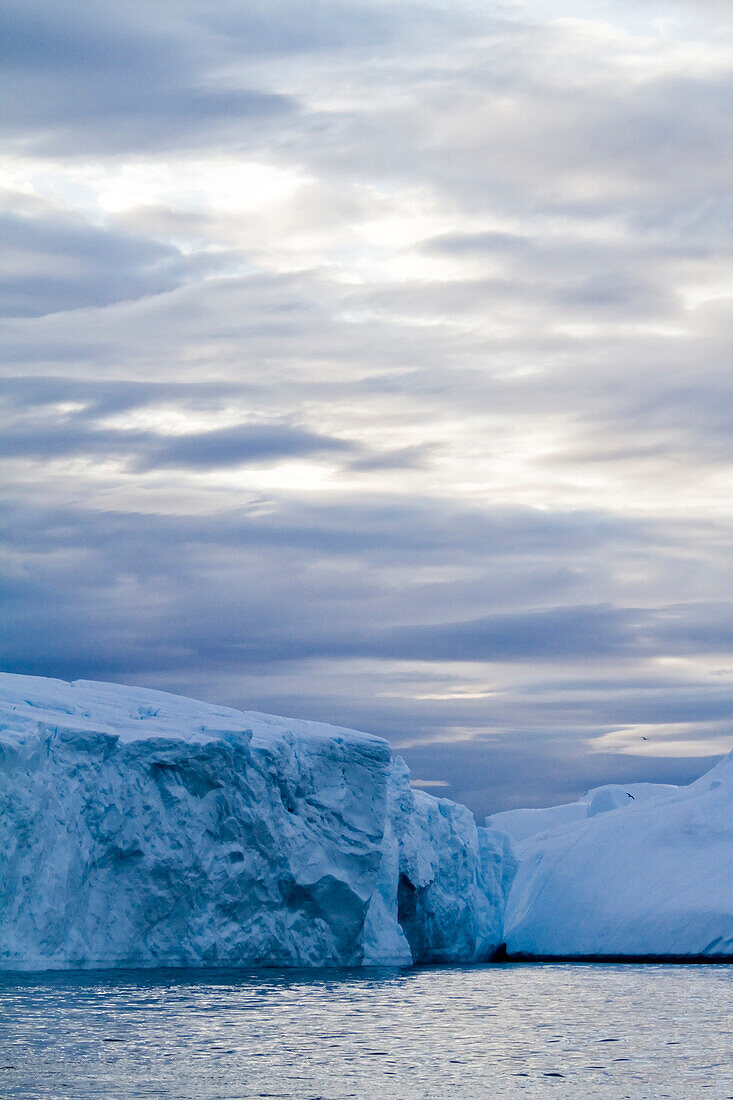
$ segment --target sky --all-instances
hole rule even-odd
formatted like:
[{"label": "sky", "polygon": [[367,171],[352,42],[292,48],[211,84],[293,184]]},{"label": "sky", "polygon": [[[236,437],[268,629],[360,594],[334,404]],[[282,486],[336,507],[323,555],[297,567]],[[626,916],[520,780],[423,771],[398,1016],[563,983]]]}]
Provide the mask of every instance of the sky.
[{"label": "sky", "polygon": [[225,704],[332,722],[386,736],[419,781],[482,812],[568,800],[603,781],[691,781],[733,745],[733,594],[731,590],[733,429],[733,17],[725,0],[480,2],[473,0],[140,0],[5,0],[0,92],[2,273],[0,663],[6,672],[134,683]]}]

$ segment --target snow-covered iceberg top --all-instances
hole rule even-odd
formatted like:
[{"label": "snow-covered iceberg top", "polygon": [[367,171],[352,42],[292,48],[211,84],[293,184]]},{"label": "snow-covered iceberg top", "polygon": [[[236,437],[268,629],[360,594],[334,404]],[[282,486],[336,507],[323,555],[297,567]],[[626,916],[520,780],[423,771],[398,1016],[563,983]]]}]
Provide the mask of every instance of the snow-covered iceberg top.
[{"label": "snow-covered iceberg top", "polygon": [[501,942],[503,904],[512,863],[505,834],[478,829],[468,809],[410,788],[407,768],[380,738],[330,726],[213,706],[168,694],[116,685],[0,675],[0,969],[186,965],[348,965],[478,961],[490,958]]},{"label": "snow-covered iceberg top", "polygon": [[733,957],[733,753],[697,781],[686,787],[646,784],[597,788],[576,804],[535,811],[514,811],[488,819],[493,825],[504,828],[515,838],[519,869],[508,898],[504,935],[509,955],[545,957]]},{"label": "snow-covered iceberg top", "polygon": [[656,799],[677,792],[680,788],[674,785],[650,783],[646,782],[626,785],[608,784],[589,790],[585,795],[575,802],[540,808],[515,809],[500,812],[486,818],[487,827],[499,829],[507,833],[516,844],[531,837],[555,830],[562,826],[591,818],[603,813],[652,798]]},{"label": "snow-covered iceberg top", "polygon": [[102,730],[117,737],[122,744],[153,738],[161,738],[190,743],[203,744],[246,733],[252,735],[255,744],[265,745],[275,739],[301,737],[311,741],[322,740],[341,743],[345,740],[383,746],[387,743],[372,735],[321,723],[223,707],[159,691],[110,683],[79,680],[71,683],[54,679],[0,673],[0,736],[22,738],[35,731],[40,722],[48,728],[94,732]]}]

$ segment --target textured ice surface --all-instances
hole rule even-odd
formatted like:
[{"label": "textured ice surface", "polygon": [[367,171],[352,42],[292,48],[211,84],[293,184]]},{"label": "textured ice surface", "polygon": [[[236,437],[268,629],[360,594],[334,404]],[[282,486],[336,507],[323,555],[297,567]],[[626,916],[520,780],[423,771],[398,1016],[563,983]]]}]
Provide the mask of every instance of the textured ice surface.
[{"label": "textured ice surface", "polygon": [[0,675],[0,968],[197,965],[351,965],[424,961],[464,962],[487,959],[501,941],[503,900],[511,867],[502,835],[477,828],[468,809],[411,789],[407,769],[379,738],[325,725],[218,707],[158,692],[107,684]]},{"label": "textured ice surface", "polygon": [[[553,819],[551,811],[523,811],[527,814],[545,815],[542,830],[527,832],[528,822],[519,816],[508,821],[516,838],[522,828],[526,839],[516,845],[520,866],[509,895],[506,912],[505,937],[509,953],[567,956],[650,955],[673,956],[698,955],[733,955],[733,753],[695,783],[685,787],[605,787],[589,793],[584,802],[585,812],[574,821],[567,818],[568,806]],[[494,815],[494,823],[510,815]],[[636,793],[634,800],[623,796]]]}]

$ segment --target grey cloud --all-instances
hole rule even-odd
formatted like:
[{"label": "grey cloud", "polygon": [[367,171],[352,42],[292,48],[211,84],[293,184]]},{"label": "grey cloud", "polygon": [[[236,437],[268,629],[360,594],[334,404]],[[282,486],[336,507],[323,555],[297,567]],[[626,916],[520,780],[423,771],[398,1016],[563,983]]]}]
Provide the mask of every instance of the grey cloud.
[{"label": "grey cloud", "polygon": [[387,450],[353,460],[349,465],[350,469],[359,472],[367,472],[380,470],[421,468],[429,463],[431,457],[437,449],[429,444],[419,444],[417,445],[404,447]]},{"label": "grey cloud", "polygon": [[[657,546],[668,548],[674,534],[645,523],[585,512],[547,513],[525,508],[497,508],[487,511],[459,506],[447,500],[406,500],[377,495],[354,500],[337,495],[330,501],[270,500],[268,509],[251,514],[245,508],[209,514],[203,519],[189,513],[174,517],[78,508],[25,510],[20,504],[6,510],[5,538],[31,552],[39,530],[44,530],[46,547],[105,545],[107,538],[117,545],[127,537],[134,545],[139,530],[154,531],[157,544],[176,547],[186,543],[206,543],[230,547],[244,546],[294,548],[308,556],[365,556],[370,562],[381,557],[384,565],[419,563],[472,566],[480,576],[484,560],[497,570],[505,557],[510,567],[526,562],[534,569],[549,560],[555,570],[558,554],[568,562],[594,559],[599,550],[621,554],[625,548]],[[568,583],[574,575],[572,570],[558,571]],[[468,574],[468,591],[475,589],[474,574]]]},{"label": "grey cloud", "polygon": [[[544,684],[528,683],[523,686],[522,700],[514,700],[512,708],[514,720],[540,727],[570,730],[580,724],[598,730],[643,725],[704,724],[705,728],[714,722],[718,727],[715,732],[726,734],[733,717],[733,698],[728,688],[708,679],[704,681],[688,680],[682,684],[669,677],[661,677],[650,668],[645,677],[634,677],[625,672],[601,681],[588,680],[583,687],[564,680]],[[646,640],[646,647],[658,655],[667,654],[664,638]],[[687,654],[699,653],[692,641],[686,648]]]},{"label": "grey cloud", "polygon": [[[558,553],[581,574],[590,570],[594,585],[599,550],[606,556],[627,544],[647,549],[655,538],[666,544],[671,532],[603,516],[542,514],[530,510],[466,511],[449,502],[375,500],[308,505],[302,501],[254,500],[228,513],[205,516],[148,514],[10,505],[3,514],[2,541],[8,556],[1,589],[4,615],[0,660],[6,669],[39,674],[117,679],[217,697],[224,701],[340,722],[388,735],[395,744],[453,741],[455,725],[516,744],[514,793],[523,801],[543,795],[525,783],[521,771],[539,738],[547,751],[577,760],[585,742],[621,724],[687,721],[703,729],[729,719],[732,705],[724,683],[664,681],[644,663],[658,655],[708,652],[710,639],[694,632],[711,620],[706,604],[649,609],[576,603],[577,578],[571,568],[558,589],[559,604],[538,609],[530,601],[547,598]],[[425,666],[428,684],[432,665],[488,663],[493,688],[487,698],[413,699],[399,668],[406,662]],[[512,791],[461,785],[456,764],[455,789],[476,806],[493,797],[511,799]],[[599,662],[605,673],[573,680],[570,671]],[[433,625],[413,625],[442,608],[455,616]],[[349,669],[376,662],[373,672],[352,684]],[[450,574],[461,561],[470,567],[464,583],[456,585]],[[420,775],[455,780],[449,767],[439,776],[426,775],[418,753]],[[380,696],[406,684],[405,699]],[[560,787],[548,779],[545,797],[549,802]],[[490,609],[508,600],[515,609],[510,614]],[[515,670],[506,682],[500,669],[506,665]],[[721,609],[717,619],[725,630],[727,609]],[[339,690],[326,686],[327,674],[333,676]]]},{"label": "grey cloud", "polygon": [[310,5],[304,20],[302,5],[284,0],[271,4],[220,4],[215,8],[161,3],[144,11],[129,5],[122,14],[118,6],[103,1],[83,11],[71,3],[35,0],[33,12],[24,4],[10,2],[5,13],[4,90],[4,123],[6,137],[59,156],[93,152],[230,144],[268,147],[274,126],[298,116],[294,97],[272,88],[273,78],[262,66],[263,58],[287,63],[294,57],[339,55],[365,57],[401,42],[402,49],[414,49],[420,39],[430,45],[441,35],[467,34],[476,24],[476,18],[459,11],[449,17],[439,5],[400,4],[389,9],[366,3],[343,4],[322,0]]},{"label": "grey cloud", "polygon": [[221,60],[203,27],[161,4],[144,19],[130,6],[121,20],[119,7],[104,2],[83,10],[70,3],[36,3],[33,13],[24,4],[10,3],[5,13],[6,47],[2,124],[8,139],[17,138],[25,149],[29,146],[63,156],[78,153],[166,147],[216,140],[211,130],[221,124],[246,142],[247,129],[294,109],[290,97],[255,88],[243,89],[217,85],[207,70]]},{"label": "grey cloud", "polygon": [[699,604],[693,609],[680,605],[671,604],[660,613],[660,640],[667,645],[670,652],[729,653],[733,647],[733,603],[722,599],[712,604]]},{"label": "grey cloud", "polygon": [[63,310],[104,306],[125,299],[141,298],[168,290],[195,276],[201,276],[211,264],[211,260],[187,259],[174,247],[127,233],[103,230],[72,216],[37,207],[29,211],[0,213],[0,234],[4,255],[3,273],[0,277],[0,316],[38,316]]},{"label": "grey cloud", "polygon": [[139,463],[141,468],[168,466],[195,468],[211,468],[299,457],[317,453],[354,451],[356,446],[345,440],[327,437],[296,427],[284,425],[258,425],[254,424],[177,436],[153,449],[153,453]]},{"label": "grey cloud", "polygon": [[375,290],[364,298],[377,315],[405,314],[417,317],[429,316],[447,318],[463,317],[486,318],[518,315],[531,300],[539,324],[557,319],[589,318],[631,320],[673,317],[677,305],[674,294],[653,279],[635,274],[633,270],[603,268],[597,257],[590,273],[583,273],[581,264],[568,264],[569,271],[553,271],[551,261],[542,266],[538,256],[533,269],[522,271],[505,270],[501,277],[494,277],[425,282],[421,285]]},{"label": "grey cloud", "polygon": [[647,647],[639,645],[633,637],[642,615],[620,609],[563,607],[539,612],[531,611],[461,623],[442,624],[434,627],[402,627],[380,632],[363,621],[358,632],[332,625],[326,630],[311,630],[295,635],[290,624],[283,631],[271,622],[267,635],[251,630],[238,641],[228,641],[220,620],[214,637],[207,637],[201,657],[208,662],[222,657],[233,645],[243,661],[258,663],[301,661],[316,658],[348,659],[366,657],[391,661],[476,663],[493,662],[550,662],[641,655]]},{"label": "grey cloud", "polygon": [[145,444],[150,436],[146,433],[93,429],[85,430],[71,421],[51,426],[33,424],[26,426],[7,429],[0,440],[0,458],[34,458],[47,460],[79,455],[87,455],[99,459],[130,450]]},{"label": "grey cloud", "polygon": [[0,458],[34,458],[51,459],[83,455],[93,458],[115,457],[130,462],[135,469],[145,471],[167,467],[187,468],[192,470],[231,467],[260,462],[266,463],[328,452],[348,452],[356,448],[346,440],[324,436],[293,426],[279,424],[261,425],[240,425],[230,428],[165,437],[152,432],[88,428],[70,418],[49,427],[35,423],[8,429],[0,440]]},{"label": "grey cloud", "polygon": [[479,257],[489,256],[497,254],[504,256],[520,255],[534,248],[531,238],[515,233],[491,231],[468,233],[445,233],[424,242],[422,247],[426,252],[441,255]]},{"label": "grey cloud", "polygon": [[144,408],[152,409],[165,404],[172,404],[179,408],[202,410],[217,410],[231,406],[232,400],[252,401],[258,389],[243,382],[207,382],[181,383],[171,382],[85,379],[60,376],[28,376],[9,375],[0,379],[0,395],[15,412],[46,407],[46,415],[54,416],[53,407],[70,403],[80,405],[73,415],[73,421],[94,420],[111,414]]},{"label": "grey cloud", "polygon": [[[307,20],[303,18],[302,8],[296,1],[269,3],[256,0],[244,6],[228,0],[203,14],[202,23],[226,41],[228,49],[240,55],[312,55],[351,47],[360,50],[382,48],[395,38],[395,12],[366,3],[339,3],[332,0],[317,0],[309,5]],[[429,7],[425,13],[430,17]]]},{"label": "grey cloud", "polygon": [[[679,261],[681,254],[698,257],[705,254],[697,242],[690,242],[681,250],[663,240],[654,242],[644,238],[619,240],[591,241],[558,235],[538,227],[532,237],[505,233],[448,234],[425,241],[422,247],[426,253],[469,259],[477,266],[501,264],[503,281],[494,278],[494,286],[504,294],[512,294],[519,300],[532,299],[587,311],[610,309],[626,313],[629,317],[671,315],[680,307],[677,297],[667,284],[667,269],[673,259]],[[470,294],[472,284],[464,282],[464,294]],[[492,284],[487,281],[486,289],[490,291]]]},{"label": "grey cloud", "polygon": [[380,649],[383,655],[411,660],[486,662],[520,660],[561,660],[638,653],[641,648],[635,636],[644,622],[644,614],[635,610],[607,606],[587,607],[564,606],[560,608],[539,609],[460,622],[397,629],[385,636]]},{"label": "grey cloud", "polygon": [[669,291],[657,285],[651,280],[622,270],[595,274],[577,281],[571,281],[558,291],[556,300],[560,304],[578,307],[582,310],[612,310],[630,314],[642,314],[647,317],[672,312],[674,300]]},{"label": "grey cloud", "polygon": [[[705,608],[671,608],[667,614],[620,607],[572,605],[573,571],[565,575],[564,605],[471,617],[478,600],[496,604],[514,573],[520,591],[531,599],[533,574],[546,595],[558,517],[551,517],[544,546],[539,524],[532,539],[524,516],[504,517],[494,526],[483,517],[451,515],[449,510],[376,506],[369,510],[345,506],[331,511],[270,504],[264,511],[198,518],[55,511],[7,510],[4,544],[37,560],[38,583],[57,584],[69,595],[69,613],[84,617],[84,607],[98,582],[113,598],[117,576],[136,576],[135,596],[125,596],[124,616],[143,644],[149,584],[157,587],[152,613],[163,616],[158,625],[208,666],[216,660],[262,662],[354,657],[423,662],[543,662],[648,656],[673,651],[696,652],[694,624],[706,620]],[[468,576],[461,589],[447,583],[447,603],[460,597],[466,619],[427,625],[404,625],[442,604],[441,582],[424,583],[419,570],[464,559],[475,562],[477,555],[493,556],[501,583],[495,590],[480,575]],[[338,566],[340,558],[356,564],[344,586]],[[161,604],[157,578],[167,575],[168,608]],[[202,602],[195,610],[188,577],[195,575]],[[280,577],[297,587],[284,605]],[[587,518],[567,517],[568,530],[587,527]],[[149,638],[148,661],[157,666],[156,647]],[[508,577],[501,570],[501,558],[512,561]],[[45,596],[38,604],[39,613],[49,611]],[[282,567],[271,577],[268,572],[279,559]],[[134,627],[136,607],[141,611],[141,625]],[[252,623],[252,599],[260,610]]]},{"label": "grey cloud", "polygon": [[[312,121],[312,134],[303,154],[318,170],[402,183],[418,177],[468,212],[507,217],[536,225],[549,216],[566,218],[568,224],[582,225],[587,219],[616,219],[638,232],[666,233],[679,243],[687,234],[686,226],[716,198],[721,202],[726,194],[724,158],[720,155],[729,125],[730,73],[669,76],[662,67],[660,77],[629,82],[621,48],[590,43],[570,22],[527,23],[517,17],[514,22],[486,28],[473,50],[463,53],[459,77],[450,52],[418,70],[370,69],[364,80],[381,81],[382,93],[372,106],[366,95],[363,109]],[[397,89],[391,104],[382,90],[393,86]],[[679,151],[694,148],[693,161]]]},{"label": "grey cloud", "polygon": [[[647,460],[658,469],[732,462],[731,431],[733,424],[733,379],[726,364],[731,351],[730,339],[696,341],[694,334],[668,349],[650,344],[646,357],[641,343],[634,350],[632,359],[602,371],[597,384],[588,386],[584,397],[583,426],[569,445],[549,458],[549,462],[600,462],[636,464],[637,471],[643,469],[642,463]],[[567,374],[557,393],[570,393],[574,384],[582,384],[582,370],[577,368]]]},{"label": "grey cloud", "polygon": [[10,0],[5,7],[5,27],[0,56],[6,68],[23,72],[30,70],[66,72],[77,67],[91,72],[107,68],[137,75],[142,71],[155,69],[156,64],[165,66],[170,63],[170,54],[164,37],[153,27],[142,33],[142,27],[136,27],[134,8],[128,7],[127,19],[115,19],[115,10],[111,4],[102,2],[84,11],[69,0],[36,0],[33,6]]}]

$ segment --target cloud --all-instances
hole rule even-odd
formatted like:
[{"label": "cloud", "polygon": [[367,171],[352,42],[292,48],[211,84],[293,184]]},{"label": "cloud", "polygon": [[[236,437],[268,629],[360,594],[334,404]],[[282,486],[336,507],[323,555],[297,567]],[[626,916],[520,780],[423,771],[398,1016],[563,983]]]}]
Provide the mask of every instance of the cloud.
[{"label": "cloud", "polygon": [[[406,513],[379,502],[357,508],[347,503],[327,508],[254,500],[247,507],[224,515],[194,516],[114,513],[107,510],[9,508],[3,532],[7,606],[18,606],[19,617],[6,636],[5,660],[28,662],[56,639],[64,639],[68,664],[87,659],[74,652],[74,645],[91,646],[112,668],[125,650],[124,668],[141,652],[140,671],[167,669],[173,651],[180,668],[245,667],[327,660],[524,667],[642,662],[668,655],[692,656],[716,652],[729,645],[725,609],[720,609],[718,634],[711,630],[705,605],[675,606],[660,610],[573,604],[590,544],[579,550],[574,571],[554,577],[557,516],[548,521],[545,541],[538,521],[530,538],[529,516],[497,516],[495,521],[435,504]],[[665,685],[666,699],[632,692],[627,706],[610,712],[598,687],[596,710],[583,698],[582,712],[596,727],[695,712],[699,720],[720,716],[721,696],[712,704],[690,693],[686,700]],[[555,606],[471,616],[478,604],[547,598],[552,591],[563,600]],[[577,697],[560,710],[552,689],[543,698],[534,693],[533,709],[571,724],[573,708],[581,714]],[[460,604],[465,620],[422,625],[415,621]],[[567,530],[589,528],[589,517],[567,517]],[[457,561],[466,562],[467,575],[459,585],[450,575]],[[445,719],[460,700],[449,700],[439,708]],[[612,545],[610,532],[601,537],[599,545]]]},{"label": "cloud", "polygon": [[57,406],[74,409],[73,416],[76,421],[100,421],[110,415],[138,410],[173,406],[177,408],[203,410],[222,407],[236,398],[252,399],[254,388],[241,381],[223,382],[214,381],[189,383],[119,380],[105,380],[47,375],[8,375],[0,378],[0,397],[7,403],[12,415],[42,409],[55,420],[58,415]]},{"label": "cloud", "polygon": [[172,466],[204,469],[302,457],[309,455],[353,450],[355,446],[344,440],[323,436],[295,426],[281,425],[258,425],[254,424],[177,436],[158,446],[148,458],[142,462],[142,468]]},{"label": "cloud", "polygon": [[0,553],[3,666],[42,674],[117,679],[371,729],[413,754],[417,774],[478,807],[568,797],[607,777],[693,777],[694,761],[627,758],[639,730],[654,730],[665,747],[700,755],[726,736],[731,694],[730,520],[731,404],[729,131],[733,68],[717,5],[675,5],[672,26],[662,5],[500,5],[318,0],[307,11],[294,2],[116,4],[8,3],[3,107],[6,265],[0,300],[6,319],[0,375],[4,496]]},{"label": "cloud", "polygon": [[384,655],[411,660],[458,661],[567,660],[639,651],[634,637],[644,616],[633,610],[600,606],[592,607],[563,606],[488,617],[463,622],[398,628],[384,638]]},{"label": "cloud", "polygon": [[49,422],[35,420],[7,429],[0,441],[0,458],[55,460],[77,455],[96,460],[115,458],[129,464],[135,469],[148,472],[168,467],[196,470],[216,469],[258,463],[268,464],[318,454],[355,451],[354,445],[345,440],[324,436],[288,424],[241,424],[228,428],[167,436],[147,431],[104,429],[88,425],[72,416]]},{"label": "cloud", "polygon": [[419,468],[429,463],[431,455],[435,454],[435,448],[426,443],[417,445],[390,449],[369,456],[357,458],[350,463],[350,469],[356,471],[396,470],[400,469]]},{"label": "cloud", "polygon": [[256,88],[233,87],[217,80],[209,70],[219,59],[202,25],[195,20],[188,24],[164,3],[146,12],[131,4],[123,21],[115,4],[101,3],[84,12],[71,3],[38,0],[32,12],[26,4],[10,3],[6,12],[2,126],[7,140],[23,148],[60,156],[188,146],[203,141],[223,140],[226,133],[246,143],[248,129],[257,129],[274,117],[291,112],[295,107],[290,97]]},{"label": "cloud", "polygon": [[[726,678],[711,680],[704,666],[684,684],[673,668],[663,674],[660,657],[696,662],[714,647],[694,630],[710,620],[705,606],[657,610],[569,606],[577,583],[571,572],[564,578],[563,601],[554,608],[470,618],[476,603],[546,597],[557,546],[574,542],[558,539],[558,516],[547,517],[547,539],[542,543],[538,516],[499,516],[493,525],[480,514],[459,516],[454,507],[422,507],[405,514],[382,503],[309,508],[297,501],[254,500],[225,516],[169,515],[18,506],[6,509],[2,534],[3,668],[31,673],[140,682],[266,710],[329,720],[382,733],[405,752],[420,777],[450,782],[448,794],[481,809],[574,796],[583,782],[601,782],[621,773],[660,779],[672,772],[652,761],[617,766],[608,755],[581,767],[589,746],[613,730],[687,721],[687,743],[729,727],[732,704]],[[461,778],[462,741],[469,731],[473,743],[488,739],[496,756],[511,750],[500,773],[473,771],[470,783]],[[398,625],[458,604],[467,618],[428,627]],[[574,567],[595,568],[596,552],[588,541],[591,516],[567,518],[587,538]],[[440,772],[425,770],[428,745],[443,746]],[[458,586],[451,574],[459,560],[471,565],[466,581]],[[557,762],[542,775],[547,754]],[[695,761],[688,761],[686,776],[694,778]],[[606,528],[605,553],[614,541]],[[644,537],[627,529],[621,538]],[[456,679],[470,686],[456,692]],[[485,573],[475,570],[484,557]]]},{"label": "cloud", "polygon": [[7,317],[37,316],[60,311],[103,306],[122,300],[146,297],[169,290],[196,275],[201,276],[206,268],[188,260],[174,247],[128,233],[106,230],[92,225],[80,217],[64,213],[46,204],[32,203],[20,195],[5,195],[8,210],[0,215],[0,235],[3,241],[5,261],[0,279],[0,314]]},{"label": "cloud", "polygon": [[[352,48],[360,51],[384,48],[394,37],[400,14],[395,15],[389,8],[367,3],[339,3],[332,0],[318,0],[310,5],[307,20],[302,18],[302,10],[296,0],[272,4],[258,0],[245,6],[228,1],[202,13],[202,24],[226,40],[232,52],[240,56],[262,55],[281,56],[304,55],[308,58],[322,54]],[[429,20],[433,14],[428,6],[422,13]]]}]

